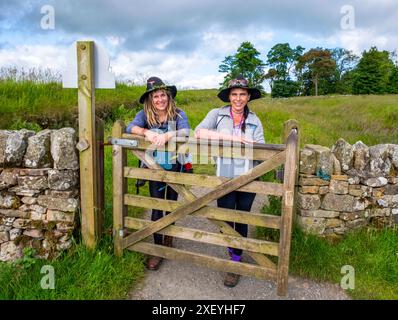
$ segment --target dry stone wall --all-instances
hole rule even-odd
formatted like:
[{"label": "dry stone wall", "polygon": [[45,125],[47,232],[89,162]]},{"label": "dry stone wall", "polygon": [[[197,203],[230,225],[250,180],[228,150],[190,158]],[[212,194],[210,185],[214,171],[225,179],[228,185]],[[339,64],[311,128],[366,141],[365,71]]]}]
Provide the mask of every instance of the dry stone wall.
[{"label": "dry stone wall", "polygon": [[300,166],[298,196],[298,214],[297,221],[305,232],[326,236],[340,236],[351,230],[371,224],[375,226],[392,226],[398,223],[398,145],[392,144],[381,144],[369,147],[359,141],[352,146],[343,139],[339,139],[331,148],[315,145],[305,145],[304,149],[300,151]]},{"label": "dry stone wall", "polygon": [[76,134],[73,128],[63,128],[59,130],[44,130],[37,133],[28,130],[10,131],[0,130],[0,261],[8,261],[20,258],[24,247],[33,247],[38,257],[49,258],[57,256],[61,251],[70,247],[72,243],[71,236],[79,221],[78,213],[79,207],[79,168],[78,155],[75,147],[76,143]]}]

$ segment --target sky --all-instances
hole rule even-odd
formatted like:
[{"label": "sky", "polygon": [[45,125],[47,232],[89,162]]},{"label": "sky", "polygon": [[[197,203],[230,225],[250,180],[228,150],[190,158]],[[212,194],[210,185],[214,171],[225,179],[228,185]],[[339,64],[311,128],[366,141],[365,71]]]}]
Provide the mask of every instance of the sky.
[{"label": "sky", "polygon": [[261,54],[260,58],[265,62],[267,53],[275,44],[288,42],[292,48],[301,44],[306,50],[317,47],[330,48],[341,47],[351,50],[358,55],[373,46],[383,50],[393,51],[398,49],[398,0],[336,0],[332,1],[316,0],[277,1],[259,0],[102,0],[46,0],[42,1],[0,0],[0,67],[47,68],[60,71],[66,68],[66,53],[76,40],[93,40],[103,46],[110,56],[110,66],[117,79],[142,83],[150,76],[158,76],[169,84],[175,84],[179,88],[218,88],[225,74],[218,72],[218,67],[226,56],[234,54],[242,41],[250,41]]}]

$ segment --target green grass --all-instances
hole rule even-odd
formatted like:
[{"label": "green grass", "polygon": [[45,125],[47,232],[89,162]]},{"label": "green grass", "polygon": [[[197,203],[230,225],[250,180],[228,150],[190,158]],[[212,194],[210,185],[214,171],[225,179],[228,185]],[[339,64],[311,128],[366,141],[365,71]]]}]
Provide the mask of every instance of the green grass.
[{"label": "green grass", "polygon": [[[124,299],[131,288],[143,275],[143,254],[125,252],[122,259],[114,256],[111,240],[108,234],[95,251],[90,251],[78,243],[73,245],[72,249],[54,261],[39,261],[29,262],[22,268],[16,268],[0,262],[0,299]],[[281,143],[283,121],[293,118],[300,122],[301,146],[308,143],[330,146],[341,136],[350,143],[360,140],[369,145],[381,143],[398,143],[398,95],[378,96],[350,96],[304,97],[288,99],[275,99],[265,98],[251,102],[250,107],[262,120],[264,126],[266,141],[270,143]],[[354,299],[398,299],[398,279],[397,272],[398,235],[396,230],[362,231],[352,233],[338,243],[333,244],[314,236],[306,235],[296,229],[293,233],[290,270],[292,274],[318,280],[339,283],[342,276],[340,270],[343,265],[352,265],[356,272],[356,288],[349,293]],[[53,83],[36,84],[28,81],[16,83],[8,80],[0,80],[0,128],[7,129],[29,128],[38,131],[44,127],[57,128],[68,125],[76,126],[77,94],[75,89],[63,89],[59,84]],[[114,90],[96,90],[97,113],[107,120],[105,137],[111,136],[112,121],[123,118],[127,124],[140,108],[137,101],[144,88],[120,85]],[[177,105],[187,113],[191,127],[195,127],[205,116],[209,110],[224,105],[216,96],[217,90],[188,90],[177,93]],[[112,225],[112,163],[111,148],[107,147],[105,153],[105,229],[108,233]],[[44,263],[55,267],[55,290],[44,290],[39,286],[42,275],[39,270]],[[214,174],[214,165],[194,165],[195,173]],[[279,204],[277,198],[270,198],[270,205],[262,210],[266,213],[277,213]],[[277,239],[278,233],[271,230],[260,230],[257,236],[273,240]],[[140,208],[129,208],[129,216],[140,216],[145,211]],[[128,165],[137,167],[137,160],[128,152]],[[129,179],[129,192],[135,193],[134,180]],[[140,195],[148,195],[148,185],[140,189]],[[273,179],[271,173],[261,179],[268,181]]]},{"label": "green grass", "polygon": [[[352,231],[340,240],[331,240],[302,232],[299,227],[295,226],[292,235],[290,262],[290,274],[318,281],[326,281],[340,285],[342,278],[346,273],[340,271],[344,265],[353,266],[355,273],[355,288],[346,292],[354,299],[398,299],[398,228],[378,230],[371,227],[367,229]],[[275,242],[279,242],[279,230],[256,227],[256,234],[257,238]],[[279,197],[270,196],[268,205],[263,208],[263,213],[269,214],[280,215],[281,209],[281,202]],[[272,261],[277,262],[276,257],[271,257]]]}]

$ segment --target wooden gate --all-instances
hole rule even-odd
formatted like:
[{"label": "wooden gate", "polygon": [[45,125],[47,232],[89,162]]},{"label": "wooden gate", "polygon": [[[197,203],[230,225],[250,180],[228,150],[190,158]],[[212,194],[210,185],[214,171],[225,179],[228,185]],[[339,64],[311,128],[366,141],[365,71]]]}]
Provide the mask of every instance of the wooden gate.
[{"label": "wooden gate", "polygon": [[[125,133],[125,124],[121,121],[116,121],[112,131],[113,157],[113,196],[114,246],[115,254],[120,256],[125,249],[170,259],[180,260],[221,271],[264,279],[271,279],[277,281],[277,295],[286,295],[287,291],[292,222],[295,204],[295,184],[297,176],[298,154],[298,128],[296,120],[289,120],[285,125],[284,135],[286,144],[255,144],[251,150],[235,145],[226,146],[222,144],[206,143],[205,149],[198,139],[176,139],[172,150],[170,141],[167,150],[182,153],[189,152],[195,156],[224,156],[257,160],[263,161],[245,174],[232,179],[198,174],[181,173],[166,171],[153,160],[145,154],[145,150],[154,150],[153,146],[142,137]],[[155,233],[209,244],[242,249],[253,258],[256,264],[242,262],[238,263],[229,260],[145,242],[142,240]],[[227,209],[208,206],[209,203],[235,190],[282,197],[282,209],[281,216]],[[127,193],[127,181],[131,178],[165,182],[179,194],[180,200],[174,201],[140,196]],[[236,222],[281,230],[279,231],[279,243],[243,237],[224,221]],[[219,227],[221,234],[173,225],[174,222],[190,214],[206,218]],[[127,206],[132,206],[170,211],[168,215],[156,221],[127,217]],[[284,164],[284,183],[276,183],[253,181],[257,178]],[[134,168],[126,166],[128,148],[150,168]],[[197,198],[186,185],[202,186],[215,189],[202,196]],[[272,262],[266,255],[278,257],[277,263]]]}]

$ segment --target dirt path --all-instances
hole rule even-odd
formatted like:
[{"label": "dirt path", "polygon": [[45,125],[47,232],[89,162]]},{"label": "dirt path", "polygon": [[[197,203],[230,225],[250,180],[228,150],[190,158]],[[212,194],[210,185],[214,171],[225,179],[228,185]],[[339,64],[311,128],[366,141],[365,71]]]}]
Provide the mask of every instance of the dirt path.
[{"label": "dirt path", "polygon": [[[319,283],[301,278],[289,277],[289,288],[287,297],[280,297],[276,295],[276,282],[268,281],[242,276],[237,286],[233,288],[223,286],[224,273],[176,261],[164,260],[158,271],[146,271],[145,277],[130,293],[129,298],[133,300],[152,300],[156,299],[163,300],[207,300],[211,299],[218,300],[252,300],[285,299],[295,300],[314,299],[335,300],[350,299],[346,293],[336,285],[325,283]],[[181,239],[174,239],[173,246],[177,248],[227,258],[226,248],[218,246],[206,245]],[[217,228],[209,222],[202,218],[188,216],[175,224],[209,231],[217,232]],[[252,211],[258,213],[266,201],[266,197],[257,196]],[[203,195],[206,191],[202,188],[193,187],[191,190],[197,195]],[[252,261],[250,257],[244,253],[242,258],[244,262]],[[249,228],[249,233],[254,231]]]}]

